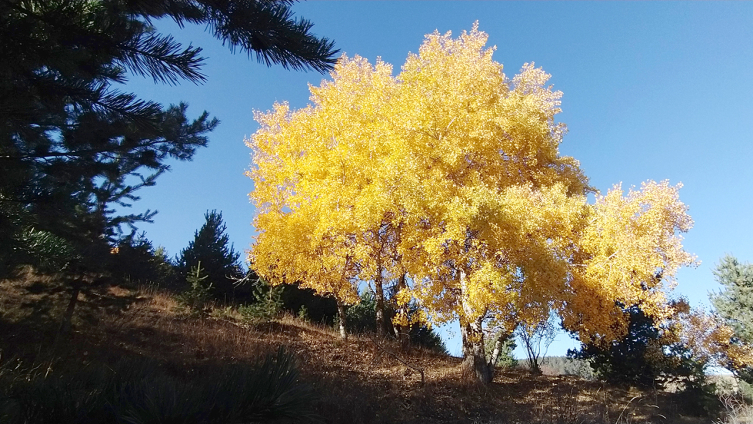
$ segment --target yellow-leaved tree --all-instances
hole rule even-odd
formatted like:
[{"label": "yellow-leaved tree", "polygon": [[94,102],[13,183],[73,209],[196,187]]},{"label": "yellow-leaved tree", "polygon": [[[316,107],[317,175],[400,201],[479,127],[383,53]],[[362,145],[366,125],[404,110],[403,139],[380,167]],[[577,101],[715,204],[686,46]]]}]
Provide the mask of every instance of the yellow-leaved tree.
[{"label": "yellow-leaved tree", "polygon": [[[527,63],[515,77],[508,78],[486,44],[487,36],[475,27],[458,38],[436,32],[427,36],[418,53],[410,55],[397,76],[391,76],[392,68],[379,60],[374,67],[362,58],[341,58],[330,80],[311,90],[312,106],[292,112],[284,104],[256,117],[262,126],[248,142],[254,151],[254,192],[250,193],[259,213],[254,222],[259,233],[249,257],[257,273],[275,283],[299,281],[321,293],[334,295],[341,304],[355,301],[357,281],[373,281],[380,297],[384,278],[396,278],[402,283],[397,298],[402,304],[415,300],[435,323],[459,320],[463,339],[463,373],[467,378],[484,382],[492,381],[494,357],[488,360],[484,352],[484,325],[499,328],[503,337],[522,323],[534,326],[556,313],[567,329],[578,333],[583,340],[613,340],[623,335],[627,321],[620,306],[640,305],[649,315],[660,318],[667,315],[665,295],[679,266],[693,264],[693,258],[683,250],[678,234],[693,225],[673,186],[650,182],[624,196],[618,187],[589,205],[586,195],[592,190],[576,159],[558,154],[566,126],[554,121],[559,109],[561,93],[546,85],[549,75]],[[398,314],[396,322],[404,325],[405,316]]]},{"label": "yellow-leaved tree", "polygon": [[[256,186],[251,196],[258,210],[254,224],[260,233],[251,251],[251,261],[257,273],[274,284],[299,282],[321,294],[334,296],[338,302],[341,336],[345,338],[345,305],[358,302],[357,281],[374,280],[383,308],[382,278],[393,270],[394,255],[388,245],[393,238],[394,198],[388,194],[393,181],[383,176],[383,169],[390,166],[386,162],[395,140],[391,129],[389,104],[395,88],[391,66],[381,62],[372,67],[365,59],[356,56],[353,60],[343,56],[332,73],[333,80],[311,88],[311,106],[291,112],[287,104],[276,104],[273,111],[255,115],[261,127],[248,142],[254,153],[254,169],[248,173]],[[382,321],[379,329],[385,328],[383,311],[379,317]]]}]

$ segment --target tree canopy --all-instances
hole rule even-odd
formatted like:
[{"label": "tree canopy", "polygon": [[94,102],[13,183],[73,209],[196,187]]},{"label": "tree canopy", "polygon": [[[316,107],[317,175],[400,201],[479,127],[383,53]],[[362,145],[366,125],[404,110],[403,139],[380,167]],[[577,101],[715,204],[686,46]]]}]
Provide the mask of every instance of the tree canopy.
[{"label": "tree canopy", "polygon": [[331,41],[312,35],[310,21],[293,18],[290,1],[200,0],[180,1],[104,0],[0,1],[0,52],[5,59],[0,66],[0,215],[1,256],[4,263],[16,263],[24,257],[17,252],[24,251],[22,232],[31,230],[47,232],[71,245],[80,260],[98,264],[95,252],[106,252],[120,225],[151,219],[153,212],[119,215],[112,206],[129,206],[139,188],[152,185],[160,174],[169,169],[168,159],[190,160],[198,148],[207,145],[207,134],[219,124],[205,112],[189,120],[185,103],[166,107],[116,88],[127,81],[129,74],[152,78],[156,83],[176,84],[183,81],[201,83],[205,78],[200,69],[204,61],[199,47],[179,45],[170,35],[160,34],[152,22],[159,18],[170,18],[181,24],[201,24],[230,47],[255,55],[260,62],[296,69],[328,70],[334,63],[336,51]]},{"label": "tree canopy", "polygon": [[484,323],[510,331],[522,323],[534,325],[554,314],[583,340],[611,341],[625,334],[630,317],[615,304],[640,305],[647,314],[660,318],[667,315],[664,294],[679,267],[692,264],[695,258],[683,250],[679,234],[693,225],[678,195],[679,186],[649,182],[625,195],[619,185],[589,205],[586,195],[593,191],[577,161],[558,152],[567,127],[555,121],[562,94],[546,85],[550,75],[528,63],[511,79],[492,57],[494,49],[485,47],[487,36],[475,27],[458,38],[436,32],[427,36],[418,53],[410,55],[396,77],[390,65],[380,61],[372,65],[362,57],[342,57],[331,74],[332,80],[311,88],[311,106],[295,111],[283,103],[255,116],[261,127],[248,142],[254,153],[254,168],[249,173],[256,186],[250,195],[258,210],[254,223],[259,232],[249,256],[258,274],[275,283],[296,281],[346,302],[356,302],[356,283],[409,274],[409,283],[395,296],[406,303],[414,298],[434,322],[461,321],[466,369],[484,382],[492,378],[484,352]]}]

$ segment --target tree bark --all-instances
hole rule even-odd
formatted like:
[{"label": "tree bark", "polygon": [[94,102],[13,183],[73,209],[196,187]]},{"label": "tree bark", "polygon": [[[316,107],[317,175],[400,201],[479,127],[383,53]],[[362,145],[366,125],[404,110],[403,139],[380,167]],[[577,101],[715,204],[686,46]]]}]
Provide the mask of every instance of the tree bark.
[{"label": "tree bark", "polygon": [[494,347],[488,364],[492,367],[496,366],[501,350],[503,342],[503,339],[506,340],[506,335],[504,332],[500,332],[497,337],[495,341]]},{"label": "tree bark", "polygon": [[489,362],[489,364],[494,370],[498,362],[499,358],[502,351],[503,346],[508,340],[512,339],[514,335],[514,331],[505,330],[503,329],[497,334],[493,350]]},{"label": "tree bark", "polygon": [[68,305],[64,313],[59,330],[58,334],[66,334],[71,331],[72,322],[72,318],[81,288],[82,282],[77,280],[72,283],[72,292],[70,300]]},{"label": "tree bark", "polygon": [[346,318],[345,305],[339,300],[337,300],[337,304],[339,321],[339,330],[341,339],[347,340],[346,322]]},{"label": "tree bark", "polygon": [[461,373],[463,380],[478,383],[487,384],[492,381],[494,372],[494,367],[486,361],[483,334],[481,330],[481,325],[482,319],[479,319],[471,323],[465,325],[461,324],[461,329],[464,359],[461,365]]},{"label": "tree bark", "polygon": [[[403,352],[407,351],[410,343],[409,333],[409,329],[402,325],[395,325],[393,328],[395,335],[399,342],[400,347]],[[397,288],[398,292],[406,287],[406,274],[403,272],[399,278]],[[407,306],[400,306],[396,312],[399,314],[405,314]]]},{"label": "tree bark", "polygon": [[[477,382],[483,384],[487,384],[491,382],[493,378],[494,367],[487,362],[485,352],[484,340],[482,328],[483,318],[484,314],[469,322],[460,321],[462,338],[464,359],[461,365],[461,373],[463,380],[470,382]],[[465,300],[466,286],[466,277],[465,272],[461,271],[460,276],[461,290],[460,299],[465,317],[470,317],[476,315],[472,309]]]}]

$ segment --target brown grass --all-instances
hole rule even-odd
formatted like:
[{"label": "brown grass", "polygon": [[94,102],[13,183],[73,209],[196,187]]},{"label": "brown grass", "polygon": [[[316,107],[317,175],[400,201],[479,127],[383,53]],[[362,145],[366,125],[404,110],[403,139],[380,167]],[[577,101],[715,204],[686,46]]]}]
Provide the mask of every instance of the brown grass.
[{"label": "brown grass", "polygon": [[707,422],[711,420],[683,416],[683,400],[675,394],[618,389],[570,376],[532,376],[522,371],[500,371],[492,384],[485,386],[462,384],[458,367],[459,359],[418,349],[398,355],[411,365],[425,370],[425,384],[421,384],[421,376],[386,352],[399,352],[398,346],[386,341],[383,349],[377,349],[372,338],[352,336],[343,342],[334,330],[288,316],[269,322],[252,324],[244,323],[232,309],[214,310],[210,318],[188,318],[170,294],[146,287],[98,286],[81,295],[71,336],[54,344],[56,325],[69,296],[65,287],[51,277],[41,277],[29,272],[21,280],[0,281],[0,350],[3,361],[18,360],[30,367],[43,364],[54,372],[75,370],[94,362],[113,363],[123,357],[142,357],[158,360],[171,370],[190,376],[198,368],[232,362],[252,362],[282,345],[295,352],[304,379],[315,387],[319,396],[317,408],[326,423],[621,423]]},{"label": "brown grass", "polygon": [[753,406],[749,405],[739,394],[727,393],[720,396],[720,397],[724,410],[724,418],[716,422],[719,424],[749,424],[753,423]]}]

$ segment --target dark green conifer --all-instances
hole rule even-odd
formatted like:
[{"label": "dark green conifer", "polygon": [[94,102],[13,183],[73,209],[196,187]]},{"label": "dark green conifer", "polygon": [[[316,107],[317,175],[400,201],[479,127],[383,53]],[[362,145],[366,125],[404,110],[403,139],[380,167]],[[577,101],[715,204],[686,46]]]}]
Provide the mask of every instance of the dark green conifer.
[{"label": "dark green conifer", "polygon": [[236,252],[230,242],[221,213],[214,210],[205,212],[205,222],[200,229],[195,232],[194,240],[190,241],[188,247],[182,250],[177,260],[177,269],[181,275],[187,276],[192,268],[196,267],[198,263],[202,264],[204,273],[213,287],[213,295],[222,300],[233,300],[238,281],[244,274],[239,263],[240,253]]},{"label": "dark green conifer", "polygon": [[568,357],[588,361],[597,377],[613,384],[632,385],[640,387],[654,387],[661,388],[666,381],[678,378],[689,379],[700,388],[704,383],[704,371],[707,363],[695,359],[687,346],[675,342],[669,343],[662,338],[662,328],[658,327],[653,318],[645,314],[638,305],[622,309],[629,315],[629,324],[627,334],[620,340],[604,345],[595,343],[583,344],[579,351],[568,350]]},{"label": "dark green conifer", "polygon": [[118,237],[120,225],[150,220],[154,213],[118,214],[112,206],[129,206],[140,187],[153,185],[157,177],[168,168],[167,159],[190,160],[198,148],[207,145],[207,134],[219,124],[205,112],[189,120],[185,103],[166,107],[115,88],[127,80],[128,72],[154,79],[158,83],[176,84],[182,81],[203,82],[201,48],[178,44],[171,36],[158,33],[152,23],[157,18],[170,18],[181,24],[201,24],[230,47],[254,55],[265,64],[279,64],[286,68],[325,71],[336,61],[332,41],[311,35],[311,22],[293,17],[289,1],[215,0],[0,0],[0,113],[0,258],[4,263],[23,261],[17,253],[24,250],[22,234],[31,228],[54,235],[70,244],[77,252],[75,269],[97,269]]}]

